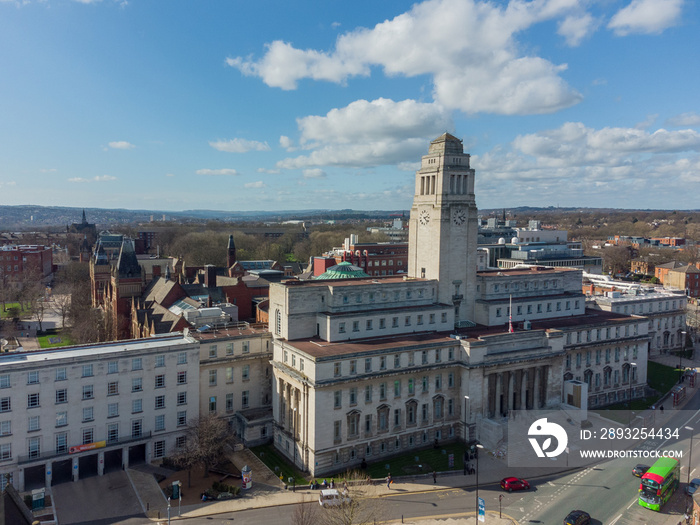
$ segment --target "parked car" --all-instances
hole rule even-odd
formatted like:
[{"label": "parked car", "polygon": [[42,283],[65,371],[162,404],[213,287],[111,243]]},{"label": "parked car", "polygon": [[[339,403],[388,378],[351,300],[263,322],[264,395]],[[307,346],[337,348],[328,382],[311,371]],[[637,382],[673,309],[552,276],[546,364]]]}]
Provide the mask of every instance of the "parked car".
[{"label": "parked car", "polygon": [[530,490],[530,483],[523,479],[513,477],[509,477],[501,480],[500,485],[502,489],[511,492],[515,490]]},{"label": "parked car", "polygon": [[320,491],[319,498],[319,503],[323,508],[330,507],[339,506],[350,502],[350,497],[345,494],[341,494],[337,489],[324,489]]},{"label": "parked car", "polygon": [[633,475],[637,477],[641,477],[649,470],[650,466],[643,464],[637,464],[632,470]]},{"label": "parked car", "polygon": [[590,516],[587,512],[580,510],[574,510],[569,513],[564,520],[564,525],[590,525],[591,520]]},{"label": "parked car", "polygon": [[689,495],[693,495],[697,491],[700,486],[700,479],[696,478],[695,478],[691,480],[691,481],[686,487],[686,493]]}]

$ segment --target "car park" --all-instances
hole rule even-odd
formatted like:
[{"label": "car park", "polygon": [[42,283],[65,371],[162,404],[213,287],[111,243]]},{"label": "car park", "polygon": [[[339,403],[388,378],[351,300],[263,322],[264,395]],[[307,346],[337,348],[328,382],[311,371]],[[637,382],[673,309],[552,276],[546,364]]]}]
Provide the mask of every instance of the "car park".
[{"label": "car park", "polygon": [[530,490],[530,483],[523,479],[512,477],[508,477],[501,480],[500,485],[503,490],[510,492],[520,490]]},{"label": "car park", "polygon": [[591,521],[590,515],[586,512],[581,510],[574,510],[569,513],[564,520],[564,525],[590,525]]}]

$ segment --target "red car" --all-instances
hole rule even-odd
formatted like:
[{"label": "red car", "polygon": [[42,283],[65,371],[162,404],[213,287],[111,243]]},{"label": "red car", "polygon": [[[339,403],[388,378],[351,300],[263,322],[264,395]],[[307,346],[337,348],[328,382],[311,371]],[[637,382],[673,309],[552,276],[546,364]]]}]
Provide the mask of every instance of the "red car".
[{"label": "red car", "polygon": [[529,482],[523,479],[513,477],[509,477],[501,480],[500,485],[502,489],[511,492],[515,490],[529,490],[530,486]]}]

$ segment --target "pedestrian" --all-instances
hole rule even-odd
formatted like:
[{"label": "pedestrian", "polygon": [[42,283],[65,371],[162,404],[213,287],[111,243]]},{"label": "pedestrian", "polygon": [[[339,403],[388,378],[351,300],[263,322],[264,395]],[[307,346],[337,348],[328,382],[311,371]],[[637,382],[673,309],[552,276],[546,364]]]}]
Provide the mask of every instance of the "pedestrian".
[{"label": "pedestrian", "polygon": [[332,478],[330,482],[330,488],[333,489],[335,488],[335,486],[333,478]]},{"label": "pedestrian", "polygon": [[432,476],[433,476],[434,484],[436,484],[437,476],[436,471],[433,471]]},{"label": "pedestrian", "polygon": [[663,413],[664,408],[662,404],[660,407],[660,411],[663,415]]},{"label": "pedestrian", "polygon": [[346,480],[344,480],[343,483],[343,488],[346,493],[348,492],[348,485]]},{"label": "pedestrian", "polygon": [[312,479],[309,486],[309,489],[312,490],[314,489],[315,483],[313,479]]},{"label": "pedestrian", "polygon": [[389,489],[392,482],[392,477],[390,473],[389,472],[386,478],[387,484],[387,488]]}]

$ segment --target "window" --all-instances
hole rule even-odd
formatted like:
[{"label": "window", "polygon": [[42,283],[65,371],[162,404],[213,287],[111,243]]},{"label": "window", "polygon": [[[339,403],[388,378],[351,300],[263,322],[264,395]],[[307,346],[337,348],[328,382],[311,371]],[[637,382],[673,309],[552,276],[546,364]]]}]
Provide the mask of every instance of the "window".
[{"label": "window", "polygon": [[417,315],[417,324],[419,325],[423,325],[423,315],[419,315],[421,314]]},{"label": "window", "polygon": [[160,395],[155,397],[155,409],[161,409],[165,408],[165,395]]},{"label": "window", "polygon": [[107,395],[110,396],[114,395],[118,395],[119,391],[118,390],[118,383],[119,382],[115,381],[113,382],[109,382],[107,388]]},{"label": "window", "polygon": [[165,375],[156,375],[155,378],[155,388],[164,388],[165,386]]},{"label": "window", "polygon": [[342,404],[342,392],[338,390],[334,392],[334,408],[341,408]]},{"label": "window", "polygon": [[401,367],[400,358],[400,354],[395,354],[394,357],[394,368],[396,369]]},{"label": "window", "polygon": [[379,388],[380,401],[381,400],[386,400],[386,383],[380,383]]},{"label": "window", "polygon": [[57,368],[55,372],[55,380],[58,381],[63,381],[67,379],[67,374],[65,366],[60,368]]},{"label": "window", "polygon": [[339,325],[339,333],[345,333],[346,331],[346,327],[345,322],[340,322]]},{"label": "window", "polygon": [[160,414],[155,416],[154,429],[156,431],[164,431],[165,429],[165,416],[164,414]]},{"label": "window", "polygon": [[359,330],[359,321],[353,321],[353,332],[358,332]]},{"label": "window", "polygon": [[82,368],[82,377],[92,377],[93,375],[93,366],[94,365],[91,364],[87,365],[83,365]]},{"label": "window", "polygon": [[137,420],[132,420],[132,430],[131,435],[132,433],[132,438],[140,438],[142,435],[143,426],[142,425],[142,419],[135,419]]},{"label": "window", "polygon": [[176,445],[175,445],[177,449],[181,449],[185,447],[186,445],[186,436],[177,436],[176,439]]},{"label": "window", "polygon": [[437,390],[441,390],[442,386],[442,378],[441,374],[437,374],[435,377],[435,389]]},{"label": "window", "polygon": [[0,436],[7,436],[12,434],[11,429],[11,421],[7,420],[9,421],[4,421],[0,422]]},{"label": "window", "polygon": [[234,394],[232,393],[227,393],[226,396],[225,400],[225,404],[226,412],[233,412],[234,408]]},{"label": "window", "polygon": [[143,411],[142,406],[142,399],[134,399],[136,400],[132,400],[132,413],[139,413]]},{"label": "window", "polygon": [[334,365],[334,377],[340,377],[341,375],[341,363],[339,362],[335,362]]},{"label": "window", "polygon": [[155,358],[155,367],[164,367],[165,365],[165,356],[163,355],[156,355]]},{"label": "window", "polygon": [[441,322],[443,323],[447,323],[447,313],[443,312],[441,315]]},{"label": "window", "polygon": [[423,350],[421,354],[421,363],[423,364],[427,364],[428,362],[428,354],[426,350]]},{"label": "window", "polygon": [[365,372],[367,373],[372,371],[372,359],[370,358],[366,358],[365,361]]},{"label": "window", "polygon": [[422,379],[422,391],[424,392],[428,392],[429,390],[429,377],[427,376],[423,376]]},{"label": "window", "polygon": [[357,365],[357,361],[355,360],[351,360],[350,363],[350,373],[351,375],[355,375],[357,370],[356,371]]},{"label": "window", "polygon": [[209,386],[216,386],[217,382],[217,371],[218,370],[214,369],[208,371],[208,382]]},{"label": "window", "polygon": [[379,321],[379,328],[381,329],[385,329],[386,327],[386,319],[384,318],[380,318]]},{"label": "window", "polygon": [[177,363],[178,365],[187,363],[187,353],[185,352],[180,352],[178,355]]},{"label": "window", "polygon": [[112,423],[107,426],[107,442],[112,443],[118,442],[119,436],[118,423]]},{"label": "window", "polygon": [[248,392],[247,390],[242,392],[242,408],[248,408],[249,404],[249,390]]},{"label": "window", "polygon": [[226,346],[226,355],[228,356],[232,356],[234,353],[234,347],[233,343],[228,343]]},{"label": "window", "polygon": [[67,432],[56,433],[55,440],[55,445],[56,453],[64,453],[68,450],[67,443]]},{"label": "window", "polygon": [[409,378],[408,381],[408,393],[409,395],[413,395],[414,393],[414,380],[413,378]]},{"label": "window", "polygon": [[28,394],[27,399],[27,404],[28,408],[35,408],[40,406],[40,400],[39,393],[34,393],[32,394]]},{"label": "window", "polygon": [[411,317],[409,316],[405,316],[405,326],[411,326]]},{"label": "window", "polygon": [[210,396],[209,399],[209,412],[211,413],[215,413],[217,408],[217,400],[216,396]]},{"label": "window", "polygon": [[342,429],[341,425],[341,421],[334,421],[334,441],[340,441],[341,439],[341,429]]},{"label": "window", "polygon": [[394,397],[400,397],[401,395],[401,381],[399,380],[395,380],[394,383]]},{"label": "window", "polygon": [[177,405],[186,405],[187,403],[187,392],[178,392],[177,397]]},{"label": "window", "polygon": [[109,404],[108,405],[108,418],[118,417],[119,413],[119,411],[118,407],[119,407],[118,403],[111,403]]},{"label": "window", "polygon": [[436,363],[440,363],[442,361],[441,356],[441,349],[436,349],[435,354],[435,361]]},{"label": "window", "polygon": [[225,370],[225,379],[226,383],[230,383],[229,384],[234,382],[233,371],[234,371],[233,367],[226,367]]},{"label": "window", "polygon": [[392,328],[397,328],[398,326],[398,317],[393,317],[392,320]]},{"label": "window", "polygon": [[113,374],[118,373],[118,361],[110,361],[106,364],[108,365],[108,371],[107,369],[108,374]]},{"label": "window", "polygon": [[449,372],[451,373],[448,373],[448,388],[453,388],[455,385],[454,377],[454,373],[453,372]]},{"label": "window", "polygon": [[40,437],[33,437],[28,439],[28,454],[30,458],[38,458],[40,455]]},{"label": "window", "polygon": [[250,365],[244,365],[242,369],[242,380],[246,381],[249,380],[250,376]]},{"label": "window", "polygon": [[371,385],[366,385],[365,388],[365,402],[367,403],[371,403],[372,399],[372,390],[373,390]]},{"label": "window", "polygon": [[386,356],[381,356],[380,359],[380,370],[386,370],[387,367]]},{"label": "window", "polygon": [[178,411],[177,413],[177,417],[176,422],[177,420],[177,426],[180,427],[185,426],[187,423],[186,411]]},{"label": "window", "polygon": [[61,411],[56,413],[56,427],[60,427],[68,425],[67,420],[67,412],[65,411]]},{"label": "window", "polygon": [[366,330],[370,331],[373,330],[373,321],[371,320],[367,320],[366,323]]},{"label": "window", "polygon": [[186,384],[187,382],[187,372],[185,371],[179,371],[177,374],[177,384],[179,385]]},{"label": "window", "polygon": [[155,458],[159,458],[164,457],[165,453],[165,440],[161,440],[159,441],[154,442],[153,451],[153,455]]},{"label": "window", "polygon": [[84,407],[82,413],[83,413],[82,418],[82,422],[89,422],[94,420],[94,412],[93,407]]},{"label": "window", "polygon": [[138,377],[140,378],[132,378],[132,392],[139,392],[143,390],[142,378]]},{"label": "window", "polygon": [[7,412],[11,411],[11,398],[9,397],[3,397],[5,398],[0,398],[0,412]]},{"label": "window", "polygon": [[138,357],[140,358],[132,358],[132,370],[134,371],[138,370],[142,370],[143,368],[142,358]]},{"label": "window", "polygon": [[8,444],[4,444],[0,445],[0,460],[10,460],[12,459],[11,448],[11,443],[6,443]]},{"label": "window", "polygon": [[215,345],[210,345],[209,350],[209,355],[208,353],[209,358],[216,358],[217,356],[217,346]]},{"label": "window", "polygon": [[39,382],[39,372],[37,371],[29,371],[27,375],[27,384],[38,384]]},{"label": "window", "polygon": [[58,389],[60,390],[56,390],[56,404],[67,403],[67,389]]},{"label": "window", "polygon": [[32,416],[28,418],[28,426],[27,428],[28,432],[36,431],[40,429],[40,423],[39,416]]}]

